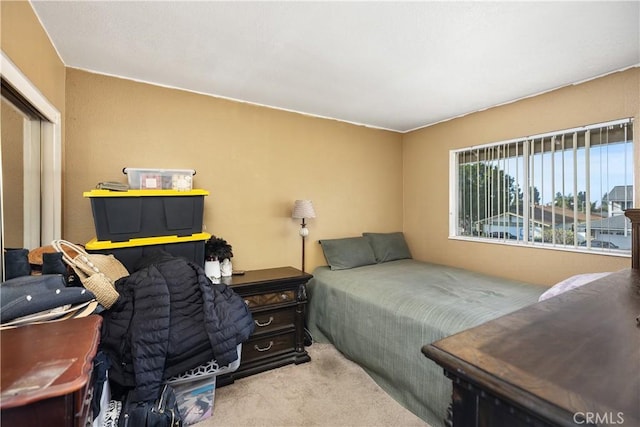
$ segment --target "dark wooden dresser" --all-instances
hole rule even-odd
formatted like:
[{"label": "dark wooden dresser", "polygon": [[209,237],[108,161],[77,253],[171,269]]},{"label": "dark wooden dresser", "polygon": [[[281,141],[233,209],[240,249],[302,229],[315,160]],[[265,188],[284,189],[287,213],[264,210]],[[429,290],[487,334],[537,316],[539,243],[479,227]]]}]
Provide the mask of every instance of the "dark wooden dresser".
[{"label": "dark wooden dresser", "polygon": [[217,377],[217,386],[222,386],[233,382],[234,380],[288,364],[308,362],[310,358],[304,347],[304,329],[305,309],[307,301],[306,284],[313,276],[292,267],[281,267],[268,269],[248,271],[243,275],[233,276],[223,281],[242,297],[251,310],[256,327],[254,332],[247,342],[243,343],[240,367],[235,372]]},{"label": "dark wooden dresser", "polygon": [[640,219],[637,212],[626,215],[633,219],[634,236],[632,268],[620,271],[575,289],[473,328],[424,346],[423,353],[444,368],[445,375],[453,381],[452,411],[446,423],[455,427],[478,426],[561,426],[604,425],[640,426],[640,325],[637,319],[640,314],[640,271],[638,267],[638,241],[640,233],[636,219]]},{"label": "dark wooden dresser", "polygon": [[83,427],[92,422],[90,406],[93,391],[91,377],[94,358],[98,347],[102,317],[94,314],[88,317],[26,326],[4,330],[0,334],[1,350],[0,393],[0,421],[3,426],[38,427],[44,426],[59,427]]}]

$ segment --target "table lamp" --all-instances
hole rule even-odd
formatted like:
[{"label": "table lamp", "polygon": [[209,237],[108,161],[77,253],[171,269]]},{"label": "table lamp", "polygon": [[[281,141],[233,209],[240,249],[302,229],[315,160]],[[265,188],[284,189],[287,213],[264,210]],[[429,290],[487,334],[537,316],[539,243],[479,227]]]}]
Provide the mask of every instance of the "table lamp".
[{"label": "table lamp", "polygon": [[296,200],[293,207],[292,218],[297,219],[302,219],[301,226],[299,233],[302,238],[302,272],[305,273],[305,239],[308,235],[310,231],[306,228],[306,224],[305,220],[311,218],[315,218],[316,214],[311,200]]}]

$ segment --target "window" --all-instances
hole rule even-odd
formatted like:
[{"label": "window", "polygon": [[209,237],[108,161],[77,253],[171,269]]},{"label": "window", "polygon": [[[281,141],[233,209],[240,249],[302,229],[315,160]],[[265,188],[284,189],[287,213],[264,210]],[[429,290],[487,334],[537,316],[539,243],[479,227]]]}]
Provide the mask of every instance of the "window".
[{"label": "window", "polygon": [[624,119],[615,121],[451,151],[452,186],[450,236],[544,246],[618,253],[631,252],[631,227],[629,219],[624,216],[624,210],[633,206],[633,119]]}]

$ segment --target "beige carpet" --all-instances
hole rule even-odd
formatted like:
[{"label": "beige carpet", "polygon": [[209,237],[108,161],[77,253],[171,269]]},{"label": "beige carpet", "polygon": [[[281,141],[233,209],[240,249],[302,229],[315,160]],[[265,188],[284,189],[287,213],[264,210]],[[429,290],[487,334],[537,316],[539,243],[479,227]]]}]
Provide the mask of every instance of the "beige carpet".
[{"label": "beige carpet", "polygon": [[198,427],[242,427],[263,426],[267,427],[290,426],[353,426],[374,427],[429,426],[425,422],[404,408],[388,395],[356,364],[345,358],[330,344],[315,343],[307,349],[312,358],[311,362],[298,365],[289,365],[238,380],[233,384],[216,389],[213,416],[194,425]]}]

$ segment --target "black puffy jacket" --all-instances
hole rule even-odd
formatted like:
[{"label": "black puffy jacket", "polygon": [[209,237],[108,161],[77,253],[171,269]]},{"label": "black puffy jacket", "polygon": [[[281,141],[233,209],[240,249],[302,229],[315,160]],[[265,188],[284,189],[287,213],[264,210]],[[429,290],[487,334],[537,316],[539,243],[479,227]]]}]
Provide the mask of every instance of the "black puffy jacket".
[{"label": "black puffy jacket", "polygon": [[146,259],[141,263],[142,267],[129,276],[119,279],[115,285],[120,297],[110,310],[103,312],[101,348],[111,360],[109,379],[124,388],[135,388],[133,401],[147,401],[155,399],[164,380],[194,368],[213,359],[221,366],[225,366],[237,359],[237,345],[247,340],[254,328],[252,316],[242,298],[226,285],[211,283],[200,266],[184,259],[162,252]]}]

